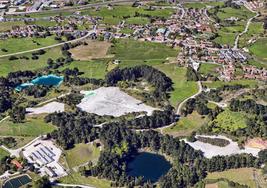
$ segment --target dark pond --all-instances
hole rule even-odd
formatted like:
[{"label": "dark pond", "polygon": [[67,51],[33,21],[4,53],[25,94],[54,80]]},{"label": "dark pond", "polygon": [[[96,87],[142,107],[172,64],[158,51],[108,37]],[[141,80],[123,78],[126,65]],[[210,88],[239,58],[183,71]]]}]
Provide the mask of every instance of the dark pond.
[{"label": "dark pond", "polygon": [[143,176],[145,180],[149,180],[154,183],[158,181],[158,180],[161,176],[166,174],[171,167],[171,164],[166,160],[164,156],[156,154],[146,152],[142,152],[131,161],[128,166],[128,174],[135,177]]},{"label": "dark pond", "polygon": [[18,188],[23,186],[31,182],[31,180],[28,175],[24,175],[22,176],[18,176],[20,177],[13,178],[9,180],[4,183],[3,188]]}]

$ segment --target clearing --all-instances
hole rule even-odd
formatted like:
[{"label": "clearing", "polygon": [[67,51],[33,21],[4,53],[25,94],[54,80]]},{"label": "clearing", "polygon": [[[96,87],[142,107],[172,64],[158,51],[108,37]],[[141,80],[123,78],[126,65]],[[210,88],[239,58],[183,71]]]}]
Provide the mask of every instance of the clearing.
[{"label": "clearing", "polygon": [[83,61],[95,59],[102,58],[106,58],[111,57],[106,55],[111,44],[110,42],[102,41],[96,41],[86,40],[88,41],[84,41],[89,45],[81,45],[69,50],[72,54],[72,56],[75,60],[79,60]]},{"label": "clearing", "polygon": [[100,148],[98,148],[92,144],[91,143],[87,144],[82,143],[80,144],[76,144],[75,147],[69,150],[64,151],[69,168],[72,168],[86,163],[90,161],[91,161],[94,163],[96,163],[99,157],[100,153]]}]

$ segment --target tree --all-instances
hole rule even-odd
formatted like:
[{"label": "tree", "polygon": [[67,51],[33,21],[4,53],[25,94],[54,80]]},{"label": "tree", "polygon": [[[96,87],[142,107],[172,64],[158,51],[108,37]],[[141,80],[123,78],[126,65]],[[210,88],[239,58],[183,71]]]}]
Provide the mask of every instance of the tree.
[{"label": "tree", "polygon": [[34,188],[51,188],[52,187],[50,182],[47,176],[45,176],[41,178],[34,182],[33,185]]},{"label": "tree", "polygon": [[14,123],[20,123],[25,119],[26,109],[24,107],[20,106],[15,106],[9,113],[9,115],[11,119]]}]

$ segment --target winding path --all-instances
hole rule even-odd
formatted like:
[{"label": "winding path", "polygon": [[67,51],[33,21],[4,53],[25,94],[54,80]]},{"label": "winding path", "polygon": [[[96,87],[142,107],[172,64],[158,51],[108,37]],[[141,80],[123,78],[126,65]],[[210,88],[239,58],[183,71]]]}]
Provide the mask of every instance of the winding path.
[{"label": "winding path", "polygon": [[[239,38],[246,33],[247,33],[247,32],[252,21],[252,20],[260,15],[258,12],[257,14],[249,19],[248,20],[245,28],[243,32],[239,33],[235,39],[234,45],[233,49],[238,49]],[[245,7],[249,9],[247,10],[251,10],[250,11],[255,13],[256,12],[252,10],[247,7]]]},{"label": "winding path", "polygon": [[197,93],[187,98],[178,105],[177,112],[176,111],[177,115],[181,115],[181,111],[184,104],[190,99],[194,98],[200,94],[203,90],[203,88],[201,82],[201,81],[196,82],[198,83],[198,85],[199,89]]}]

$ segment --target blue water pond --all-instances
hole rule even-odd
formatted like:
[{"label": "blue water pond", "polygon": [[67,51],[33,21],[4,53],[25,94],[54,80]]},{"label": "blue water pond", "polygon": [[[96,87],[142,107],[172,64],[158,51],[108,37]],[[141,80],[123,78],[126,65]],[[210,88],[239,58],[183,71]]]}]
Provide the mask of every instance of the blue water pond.
[{"label": "blue water pond", "polygon": [[18,91],[24,90],[23,89],[33,85],[37,85],[52,86],[59,86],[63,81],[64,77],[62,76],[58,76],[51,74],[50,75],[46,75],[38,77],[34,79],[29,83],[24,83],[20,85],[15,88]]},{"label": "blue water pond", "polygon": [[145,180],[149,180],[154,183],[158,181],[160,177],[166,174],[171,167],[171,164],[161,155],[146,152],[142,152],[131,161],[128,166],[127,169],[129,175],[136,177],[142,176]]}]

